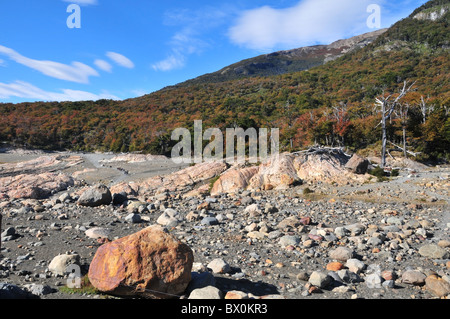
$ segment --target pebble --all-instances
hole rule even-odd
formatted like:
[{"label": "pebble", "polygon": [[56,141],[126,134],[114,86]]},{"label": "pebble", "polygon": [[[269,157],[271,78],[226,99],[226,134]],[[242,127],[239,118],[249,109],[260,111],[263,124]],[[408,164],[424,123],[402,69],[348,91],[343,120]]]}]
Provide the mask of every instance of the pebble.
[{"label": "pebble", "polygon": [[231,270],[231,268],[229,264],[224,260],[220,258],[217,258],[213,260],[206,266],[209,268],[213,271],[213,273],[221,274],[230,272]]},{"label": "pebble", "polygon": [[206,286],[208,287],[200,288],[196,289],[191,292],[188,299],[201,299],[205,300],[223,299],[223,292],[217,288],[213,286]]},{"label": "pebble", "polygon": [[352,249],[345,247],[339,247],[331,251],[329,255],[331,259],[333,259],[344,262],[352,258],[354,253]]},{"label": "pebble", "polygon": [[403,283],[414,285],[424,285],[425,283],[426,276],[421,272],[416,270],[408,270],[404,272],[403,273],[401,277]]}]

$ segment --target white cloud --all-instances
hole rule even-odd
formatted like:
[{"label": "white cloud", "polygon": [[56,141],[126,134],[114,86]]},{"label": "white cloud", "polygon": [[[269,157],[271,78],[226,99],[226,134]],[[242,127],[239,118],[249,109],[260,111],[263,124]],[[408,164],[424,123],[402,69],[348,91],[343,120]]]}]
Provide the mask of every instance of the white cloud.
[{"label": "white cloud", "polygon": [[156,71],[168,71],[181,68],[185,66],[185,59],[184,55],[174,52],[174,53],[165,59],[156,63],[152,65],[152,68]]},{"label": "white cloud", "polygon": [[117,64],[123,67],[132,69],[133,68],[135,67],[134,63],[129,59],[123,55],[118,53],[112,52],[107,52],[106,55],[113,61]]},{"label": "white cloud", "polygon": [[87,84],[90,76],[99,76],[97,71],[89,66],[79,62],[74,62],[70,65],[63,64],[58,62],[31,59],[20,54],[12,49],[0,45],[0,54],[6,55],[12,60],[18,63],[38,71],[46,75],[57,79]]},{"label": "white cloud", "polygon": [[82,5],[97,5],[98,3],[98,1],[96,0],[61,0],[64,2],[72,3]]},{"label": "white cloud", "polygon": [[102,70],[110,73],[112,72],[112,68],[111,64],[106,61],[99,59],[98,59],[94,61],[94,63],[98,68]]},{"label": "white cloud", "polygon": [[5,65],[5,61],[1,59],[0,60],[0,66],[4,66]]},{"label": "white cloud", "polygon": [[15,97],[39,101],[80,101],[91,100],[108,99],[119,100],[119,98],[106,92],[99,94],[95,94],[85,91],[66,89],[61,89],[62,93],[50,92],[43,90],[27,82],[21,81],[16,81],[10,84],[0,83],[0,99],[7,99]]},{"label": "white cloud", "polygon": [[292,48],[298,46],[311,45],[321,43],[330,43],[336,40],[346,37],[350,34],[355,35],[363,31],[367,31],[366,21],[369,16],[366,6],[377,1],[371,0],[302,0],[293,7],[282,9],[276,9],[266,6],[243,12],[229,31],[229,37],[233,43],[252,49],[267,51],[277,47]]}]

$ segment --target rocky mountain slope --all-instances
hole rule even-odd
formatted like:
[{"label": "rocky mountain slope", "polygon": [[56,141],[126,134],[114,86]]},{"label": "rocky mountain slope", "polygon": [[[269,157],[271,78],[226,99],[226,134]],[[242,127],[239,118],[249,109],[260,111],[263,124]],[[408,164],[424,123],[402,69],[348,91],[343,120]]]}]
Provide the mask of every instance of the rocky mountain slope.
[{"label": "rocky mountain slope", "polygon": [[226,67],[216,72],[204,75],[194,79],[182,83],[177,86],[183,86],[202,83],[210,83],[241,79],[247,77],[278,75],[306,70],[323,64],[338,58],[348,53],[363,47],[371,43],[380,35],[384,33],[388,29],[382,29],[347,39],[336,41],[328,45],[320,45],[305,47],[290,50],[274,52],[245,60]]}]

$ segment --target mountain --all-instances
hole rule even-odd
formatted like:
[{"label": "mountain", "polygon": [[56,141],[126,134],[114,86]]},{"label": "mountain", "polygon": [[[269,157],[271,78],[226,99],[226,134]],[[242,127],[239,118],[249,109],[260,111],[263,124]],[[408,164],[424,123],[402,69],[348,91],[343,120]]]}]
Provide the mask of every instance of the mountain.
[{"label": "mountain", "polygon": [[328,45],[320,45],[304,47],[295,49],[270,53],[244,60],[226,67],[214,73],[206,74],[191,80],[179,84],[179,86],[183,86],[201,83],[221,82],[249,77],[260,76],[270,76],[306,70],[323,64],[338,58],[348,53],[363,47],[371,43],[380,35],[384,33],[387,29],[383,29],[353,37],[349,39],[336,41]]},{"label": "mountain", "polygon": [[[101,100],[80,102],[0,104],[0,140],[16,145],[46,149],[67,149],[87,151],[99,151],[162,153],[170,155],[170,148],[178,142],[171,140],[171,132],[176,128],[182,127],[193,131],[194,120],[202,120],[204,129],[214,127],[224,130],[231,127],[280,128],[280,150],[298,150],[313,144],[345,146],[359,152],[377,150],[381,135],[379,124],[381,114],[374,109],[375,99],[384,94],[396,94],[405,82],[414,83],[414,89],[402,101],[404,106],[409,105],[408,118],[402,120],[397,109],[389,121],[388,140],[398,145],[402,143],[403,129],[407,138],[408,149],[418,153],[421,160],[450,159],[450,53],[449,0],[432,0],[416,10],[408,17],[396,23],[368,44],[363,46],[365,40],[352,40],[361,45],[333,60],[307,70],[267,76],[239,76],[231,81],[210,75],[139,97],[122,101]],[[337,42],[336,56],[342,54],[343,42]],[[325,50],[315,50],[315,55],[324,57]],[[271,57],[289,56],[287,51]],[[240,65],[252,65],[247,62],[243,61]]]}]

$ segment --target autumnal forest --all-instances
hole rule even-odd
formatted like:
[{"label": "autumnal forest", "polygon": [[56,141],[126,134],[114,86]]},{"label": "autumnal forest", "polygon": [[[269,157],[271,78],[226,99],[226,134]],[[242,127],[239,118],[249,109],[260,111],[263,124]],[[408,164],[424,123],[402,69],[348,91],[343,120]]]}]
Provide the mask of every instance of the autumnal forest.
[{"label": "autumnal forest", "polygon": [[[314,144],[346,147],[353,151],[379,152],[381,133],[380,121],[381,115],[375,102],[377,98],[398,94],[405,81],[414,87],[402,98],[390,116],[387,128],[388,141],[400,147],[404,146],[421,161],[450,161],[450,95],[449,12],[436,21],[413,19],[415,12],[409,17],[398,22],[370,45],[323,65],[304,71],[274,76],[245,78],[215,83],[180,84],[137,98],[120,101],[107,100],[74,102],[46,102],[11,104],[0,104],[0,140],[14,145],[47,150],[138,152],[169,155],[171,147],[178,141],[171,141],[171,131],[179,126],[193,130],[194,120],[202,120],[204,129],[215,127],[222,129],[235,127],[280,128],[280,145],[283,151],[299,150]],[[423,10],[440,1],[431,1],[419,9]]]}]

